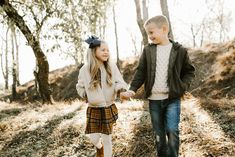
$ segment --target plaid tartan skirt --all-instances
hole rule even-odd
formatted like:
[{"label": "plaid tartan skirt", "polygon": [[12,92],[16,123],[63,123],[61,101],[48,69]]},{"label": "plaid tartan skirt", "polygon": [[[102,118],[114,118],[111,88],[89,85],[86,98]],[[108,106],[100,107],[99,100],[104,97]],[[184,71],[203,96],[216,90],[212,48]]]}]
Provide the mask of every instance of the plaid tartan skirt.
[{"label": "plaid tartan skirt", "polygon": [[118,112],[117,108],[115,104],[110,105],[112,106],[105,107],[101,107],[97,108],[93,107],[88,107],[86,112],[87,118],[85,133],[85,134],[98,133],[106,134],[108,135],[112,133],[113,125],[116,121],[118,118]]}]

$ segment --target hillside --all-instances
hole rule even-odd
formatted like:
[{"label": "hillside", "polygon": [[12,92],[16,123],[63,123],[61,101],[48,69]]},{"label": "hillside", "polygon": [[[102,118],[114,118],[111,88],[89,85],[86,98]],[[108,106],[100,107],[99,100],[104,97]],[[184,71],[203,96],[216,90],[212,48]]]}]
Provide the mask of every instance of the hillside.
[{"label": "hillside", "polygon": [[234,98],[235,88],[235,40],[226,43],[218,44],[210,44],[200,49],[196,50],[190,50],[191,57],[196,68],[196,77],[193,82],[191,89],[193,89],[193,94],[200,96],[200,93],[204,93],[208,97],[215,98],[213,99],[226,97],[227,98]]},{"label": "hillside", "polygon": [[196,76],[192,84],[191,89],[191,93],[200,100],[201,107],[205,109],[221,127],[226,134],[234,141],[235,141],[235,95],[235,40],[226,43],[218,44],[210,44],[201,49],[195,50],[191,50],[191,56],[194,64],[196,68]]}]

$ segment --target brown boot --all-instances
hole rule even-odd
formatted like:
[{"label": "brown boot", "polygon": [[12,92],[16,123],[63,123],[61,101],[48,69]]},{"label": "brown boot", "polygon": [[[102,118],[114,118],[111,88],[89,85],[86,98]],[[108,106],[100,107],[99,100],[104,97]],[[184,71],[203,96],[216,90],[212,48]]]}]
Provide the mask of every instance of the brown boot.
[{"label": "brown boot", "polygon": [[97,152],[96,157],[104,157],[104,148],[103,145],[100,149],[96,148]]}]

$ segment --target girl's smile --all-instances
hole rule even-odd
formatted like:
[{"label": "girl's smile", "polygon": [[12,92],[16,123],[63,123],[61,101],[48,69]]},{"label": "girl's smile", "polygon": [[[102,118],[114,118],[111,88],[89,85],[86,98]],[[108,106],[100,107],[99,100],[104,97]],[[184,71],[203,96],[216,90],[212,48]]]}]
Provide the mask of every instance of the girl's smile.
[{"label": "girl's smile", "polygon": [[97,48],[95,54],[96,52],[96,55],[97,59],[101,61],[102,62],[107,61],[109,58],[109,49],[107,44],[105,43],[101,43],[100,47]]}]

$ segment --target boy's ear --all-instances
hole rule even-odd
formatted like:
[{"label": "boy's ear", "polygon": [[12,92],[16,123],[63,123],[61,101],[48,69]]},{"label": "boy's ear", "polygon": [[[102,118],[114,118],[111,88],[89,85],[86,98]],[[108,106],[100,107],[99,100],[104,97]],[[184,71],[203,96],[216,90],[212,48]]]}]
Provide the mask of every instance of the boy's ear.
[{"label": "boy's ear", "polygon": [[169,29],[167,25],[163,25],[162,27],[164,32],[168,33]]}]

